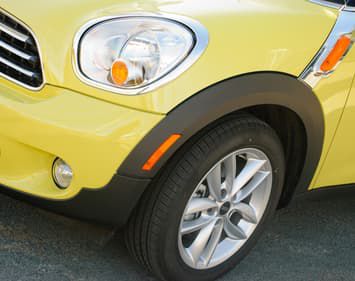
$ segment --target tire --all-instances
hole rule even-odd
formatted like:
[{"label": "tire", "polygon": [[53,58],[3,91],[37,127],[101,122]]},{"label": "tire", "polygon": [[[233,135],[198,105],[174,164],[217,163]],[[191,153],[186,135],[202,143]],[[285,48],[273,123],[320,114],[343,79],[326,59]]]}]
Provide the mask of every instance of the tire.
[{"label": "tire", "polygon": [[[130,220],[126,229],[126,241],[128,249],[138,262],[162,280],[171,281],[203,281],[214,280],[235,267],[254,245],[272,216],[277,206],[282,191],[285,168],[284,154],[282,145],[276,133],[264,122],[249,115],[243,116],[232,116],[204,130],[199,136],[185,145],[183,149],[178,152],[146,191]],[[191,233],[185,234],[186,226],[190,223],[196,224],[197,220],[205,217],[214,220],[212,229],[213,237],[220,234],[220,238],[214,240],[210,237],[207,244],[217,240],[218,248],[208,247],[216,250],[207,251],[207,247],[199,258],[195,249],[201,249],[192,246],[195,240],[201,241],[199,234],[202,230]],[[212,191],[213,184],[211,179],[215,178],[215,171],[222,171],[221,182],[227,182],[231,183],[229,175],[236,175],[235,168],[226,168],[236,159],[237,174],[246,168],[250,170],[249,165],[254,158],[264,162],[256,163],[265,163],[252,178],[247,181],[243,188],[233,195],[238,190],[235,178],[232,185],[227,183],[221,187],[221,191]],[[244,197],[240,195],[247,185],[249,189],[257,175],[264,173],[267,177],[261,182],[262,187],[256,188],[251,195],[242,201],[235,200]],[[201,199],[205,201],[212,200],[217,206],[191,214],[194,204]],[[247,238],[241,239],[235,227],[230,228],[230,223],[233,219],[234,226],[245,226],[244,234],[250,232]],[[252,202],[257,202],[253,208],[255,216],[251,220],[251,212],[240,212],[241,207],[252,206]],[[259,212],[256,206],[262,206],[263,210]],[[226,198],[223,191],[228,185]],[[226,251],[229,255],[223,255]],[[247,195],[246,190],[243,194]]]}]

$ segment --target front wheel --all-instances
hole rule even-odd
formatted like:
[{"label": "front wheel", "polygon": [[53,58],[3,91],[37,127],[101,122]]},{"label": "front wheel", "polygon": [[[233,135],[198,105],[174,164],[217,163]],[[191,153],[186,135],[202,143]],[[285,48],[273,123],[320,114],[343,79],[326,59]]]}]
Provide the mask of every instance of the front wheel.
[{"label": "front wheel", "polygon": [[137,259],[141,263],[163,280],[175,281],[186,280],[202,281],[213,280],[233,267],[244,257],[255,243],[276,208],[281,193],[284,174],[284,156],[281,143],[275,132],[265,123],[253,117],[233,117],[205,131],[198,140],[192,143],[172,161],[150,189],[146,192],[135,214],[130,221],[126,234],[129,249]]}]

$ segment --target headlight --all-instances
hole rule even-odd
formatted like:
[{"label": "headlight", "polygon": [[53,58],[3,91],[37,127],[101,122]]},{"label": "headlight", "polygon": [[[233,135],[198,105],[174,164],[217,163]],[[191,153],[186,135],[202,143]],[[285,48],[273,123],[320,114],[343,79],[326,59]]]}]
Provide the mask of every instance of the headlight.
[{"label": "headlight", "polygon": [[91,85],[122,94],[138,94],[152,90],[175,78],[192,65],[203,52],[208,42],[208,33],[198,22],[182,17],[171,17],[147,15],[130,15],[100,20],[96,23],[88,23],[79,33],[75,42],[76,61],[75,66],[80,78],[85,82]]}]

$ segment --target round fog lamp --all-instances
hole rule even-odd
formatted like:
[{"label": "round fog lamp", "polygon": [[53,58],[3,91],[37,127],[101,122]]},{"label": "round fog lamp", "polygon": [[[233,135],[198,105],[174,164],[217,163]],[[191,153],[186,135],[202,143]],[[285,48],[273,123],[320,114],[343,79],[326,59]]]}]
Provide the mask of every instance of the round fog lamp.
[{"label": "round fog lamp", "polygon": [[54,161],[53,166],[53,170],[52,172],[54,181],[58,187],[63,189],[68,188],[71,183],[73,177],[73,173],[71,167],[63,160],[59,158],[58,158]]}]

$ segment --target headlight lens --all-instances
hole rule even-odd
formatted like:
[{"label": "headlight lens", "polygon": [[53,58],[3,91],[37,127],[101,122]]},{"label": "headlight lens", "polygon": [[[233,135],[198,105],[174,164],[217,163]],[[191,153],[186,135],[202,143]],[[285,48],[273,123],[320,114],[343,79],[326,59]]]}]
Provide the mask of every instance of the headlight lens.
[{"label": "headlight lens", "polygon": [[[105,88],[120,93],[125,93],[134,94],[144,92],[147,87],[170,73],[178,66],[196,49],[196,45],[199,40],[201,41],[192,29],[176,21],[165,18],[140,16],[131,16],[129,17],[123,17],[107,20],[92,26],[82,35],[78,44],[77,57],[78,69],[85,79]],[[200,55],[204,48],[199,48],[194,55],[194,60],[197,59],[196,54]],[[205,38],[204,46],[205,48],[208,39]],[[207,37],[205,30],[204,36]]]}]

